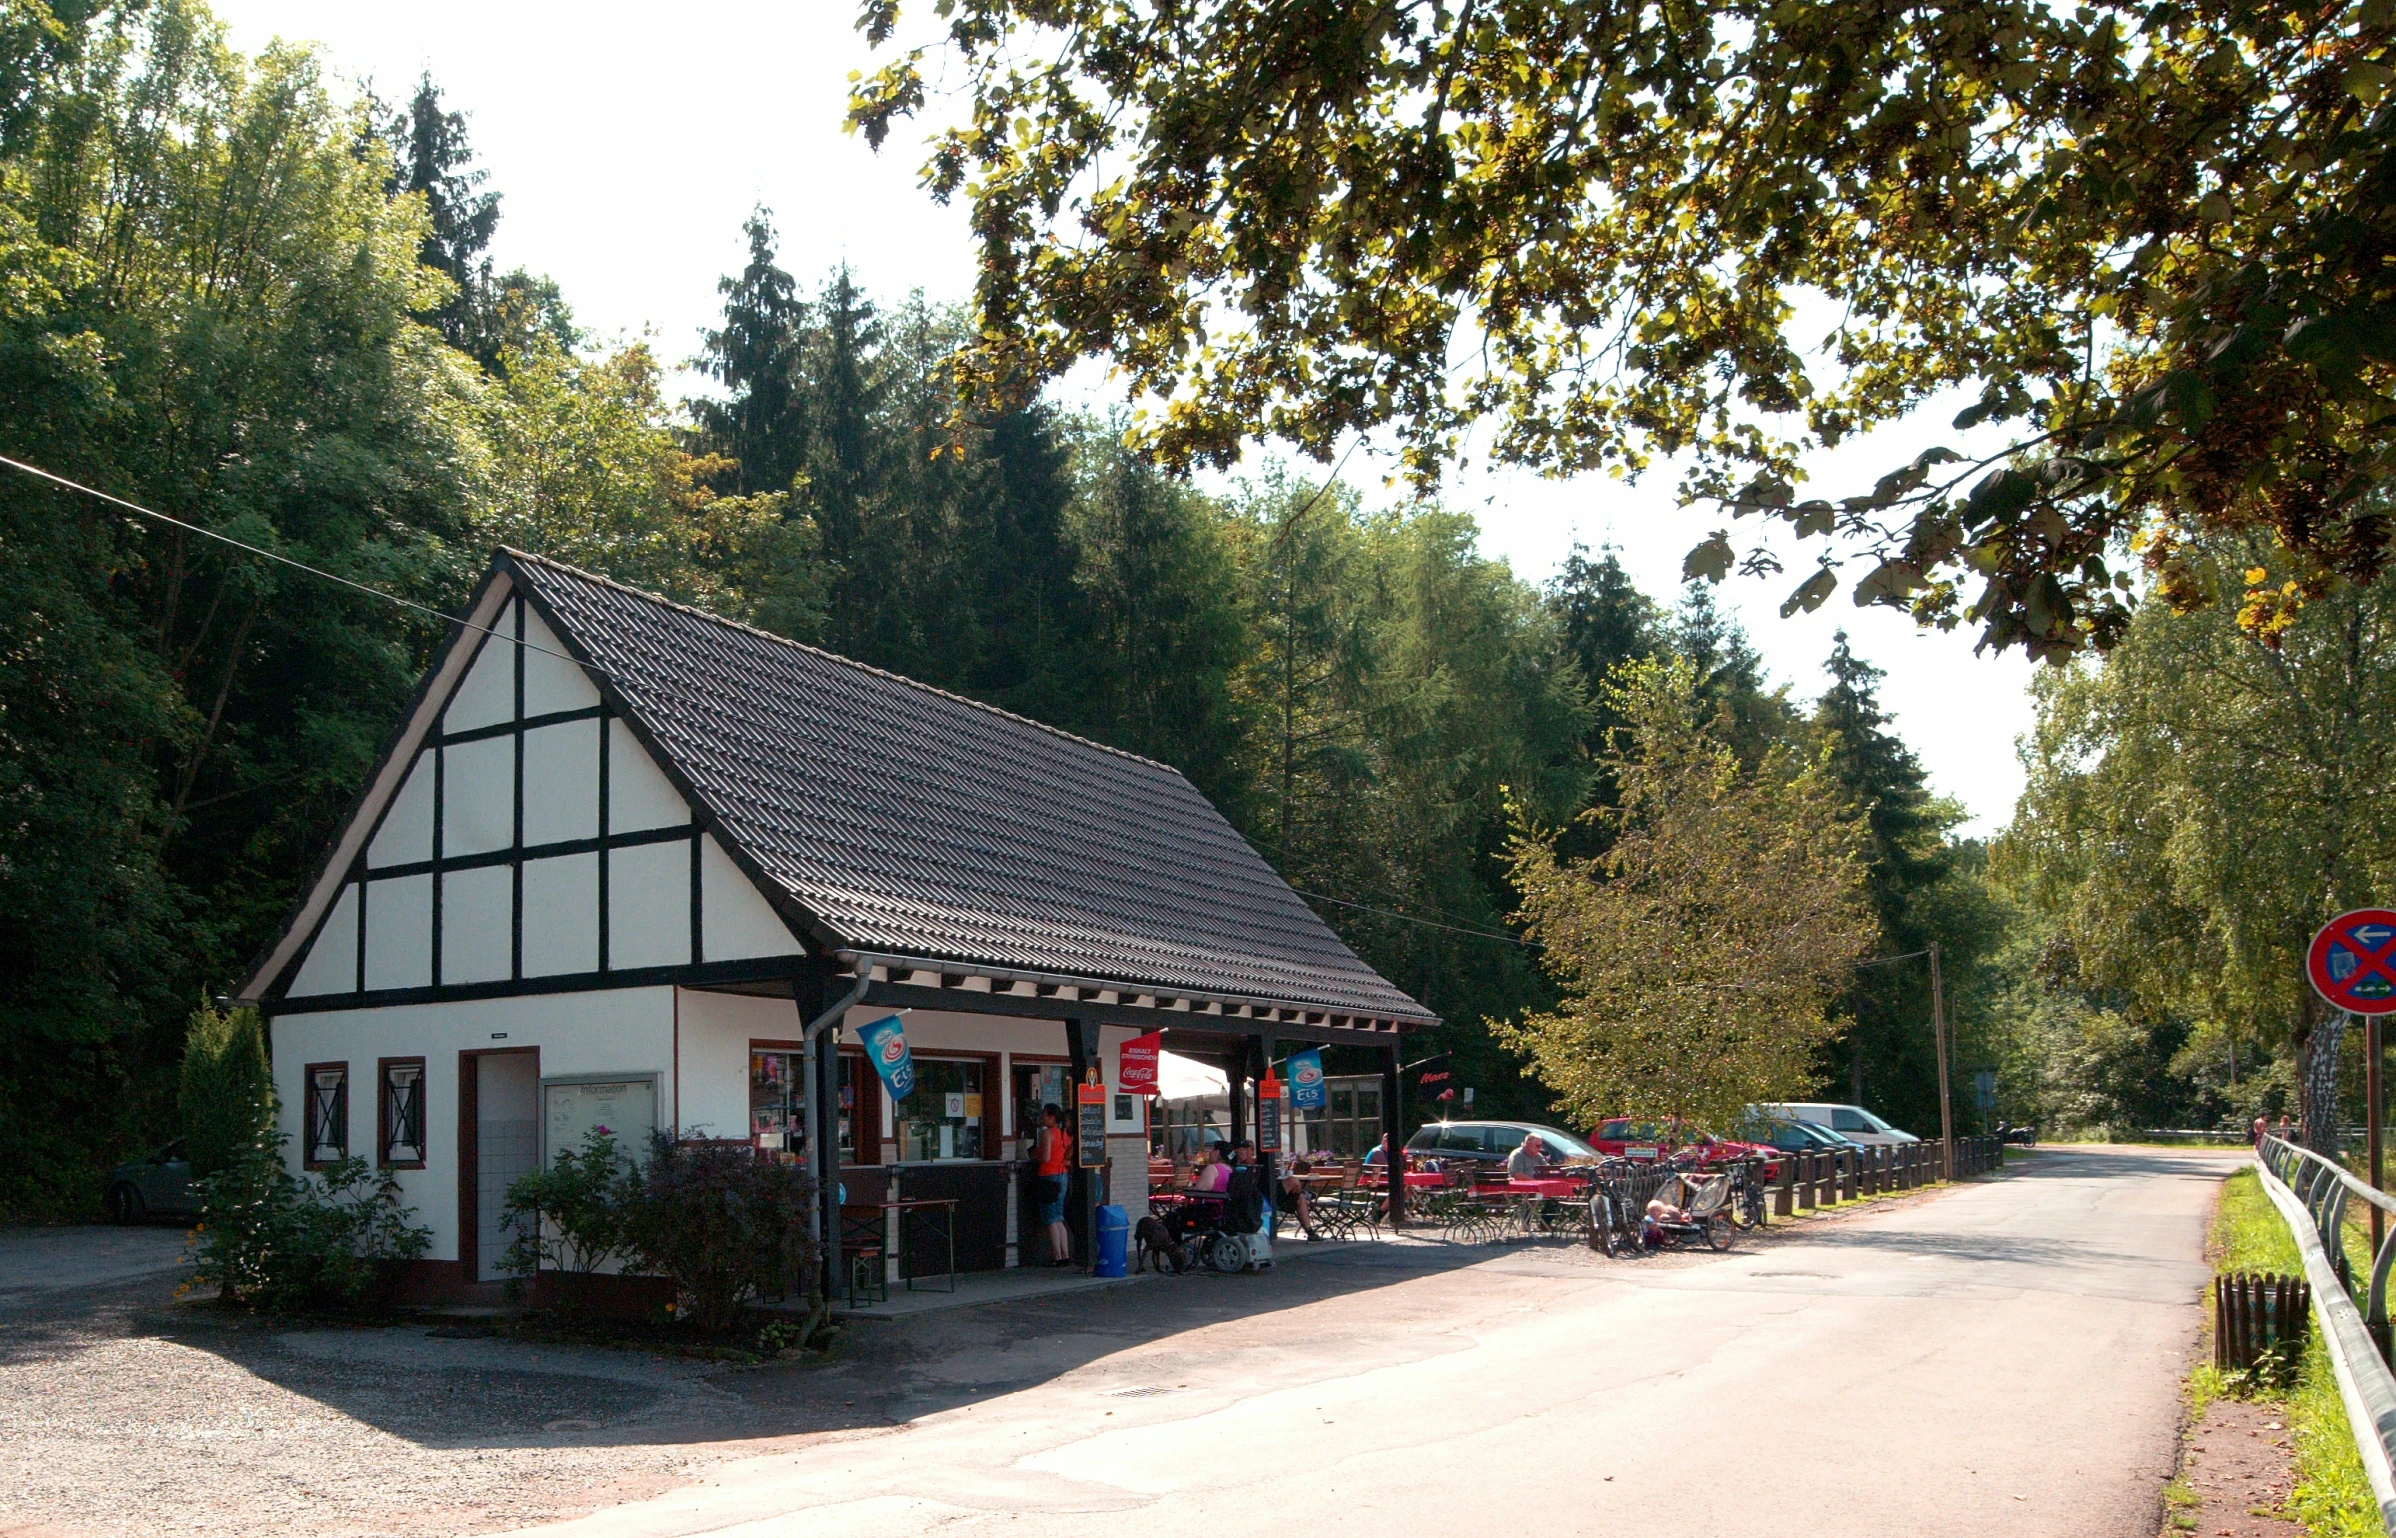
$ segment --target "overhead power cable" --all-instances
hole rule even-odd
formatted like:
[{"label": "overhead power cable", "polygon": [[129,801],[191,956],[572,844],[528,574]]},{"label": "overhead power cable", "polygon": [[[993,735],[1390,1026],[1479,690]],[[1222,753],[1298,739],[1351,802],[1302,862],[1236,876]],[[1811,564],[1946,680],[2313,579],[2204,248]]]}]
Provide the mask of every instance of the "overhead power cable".
[{"label": "overhead power cable", "polygon": [[[374,598],[545,654],[579,667],[589,666],[568,655],[476,624],[432,606],[388,592],[156,510],[0,454],[0,465],[84,494],[144,517],[203,537]],[[602,669],[589,669],[606,677]]]},{"label": "overhead power cable", "polygon": [[1499,941],[1525,948],[1537,948],[1539,942],[1520,936],[1435,922],[1400,912],[1299,889],[1291,888],[1303,897],[1439,930]]},{"label": "overhead power cable", "polygon": [[[451,615],[431,605],[400,596],[81,483],[20,460],[0,454],[0,465],[95,499],[157,523],[179,529],[383,602],[417,612],[557,659],[606,677],[605,671],[569,655]],[[1436,922],[1400,912],[1301,890],[1299,896],[1430,928],[1532,948],[1538,943],[1513,935]],[[1331,476],[1295,517],[1302,517],[1327,493],[1347,460],[1345,454]]]}]

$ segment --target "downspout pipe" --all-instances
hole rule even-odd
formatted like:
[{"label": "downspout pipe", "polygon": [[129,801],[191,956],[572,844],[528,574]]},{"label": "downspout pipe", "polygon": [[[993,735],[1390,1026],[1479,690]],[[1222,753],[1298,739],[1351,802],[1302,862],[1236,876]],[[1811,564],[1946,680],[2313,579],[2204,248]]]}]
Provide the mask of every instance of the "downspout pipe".
[{"label": "downspout pipe", "polygon": [[810,1235],[818,1242],[824,1302],[828,1306],[835,1290],[838,1265],[839,1184],[836,1127],[825,1126],[823,1086],[819,1084],[817,1044],[826,1031],[835,1030],[850,1008],[860,1002],[872,983],[873,965],[862,960],[849,989],[801,1029],[802,1091],[806,1143],[819,1185],[818,1199],[810,1215]]}]

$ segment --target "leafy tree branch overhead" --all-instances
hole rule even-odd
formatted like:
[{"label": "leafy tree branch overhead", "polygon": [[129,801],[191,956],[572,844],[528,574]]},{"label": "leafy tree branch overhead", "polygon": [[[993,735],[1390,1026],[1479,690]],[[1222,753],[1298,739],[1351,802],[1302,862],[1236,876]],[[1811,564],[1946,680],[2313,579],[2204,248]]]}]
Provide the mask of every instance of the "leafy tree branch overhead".
[{"label": "leafy tree branch overhead", "polygon": [[[1693,576],[1776,565],[1735,518],[1762,514],[1824,543],[1789,607],[1814,609],[1839,590],[2050,659],[2115,641],[2127,622],[2134,557],[2176,607],[2215,600],[2181,550],[2202,531],[2265,530],[2285,554],[2296,588],[2247,597],[2260,636],[2273,616],[2385,563],[2390,364],[2396,364],[2390,0],[1892,4],[1750,0],[1707,6],[1596,0],[947,0],[937,42],[898,48],[898,0],[866,0],[860,28],[892,57],[854,86],[850,121],[876,146],[950,82],[962,104],[929,138],[925,184],[973,208],[982,334],[960,363],[969,401],[1014,401],[1087,356],[1111,359],[1130,395],[1163,403],[1138,434],[1168,464],[1229,464],[1259,431],[1326,458],[1343,434],[1389,430],[1425,485],[1483,422],[1497,458],[1549,471],[1636,474],[1660,456],[1684,457],[1683,496],[1733,515],[1690,553]],[[1938,446],[1835,499],[1800,496],[1800,459],[1960,388],[1977,396],[1955,427],[2002,426],[2000,452],[1975,458]]]}]

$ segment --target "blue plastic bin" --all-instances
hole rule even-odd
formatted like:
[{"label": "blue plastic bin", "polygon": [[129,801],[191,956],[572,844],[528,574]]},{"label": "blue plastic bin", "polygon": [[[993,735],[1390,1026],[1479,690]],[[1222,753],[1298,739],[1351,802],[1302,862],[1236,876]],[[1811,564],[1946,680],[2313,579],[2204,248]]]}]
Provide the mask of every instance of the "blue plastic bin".
[{"label": "blue plastic bin", "polygon": [[1096,1209],[1096,1261],[1092,1274],[1099,1277],[1119,1278],[1128,1275],[1127,1255],[1130,1226],[1126,1210],[1120,1206],[1102,1205]]}]

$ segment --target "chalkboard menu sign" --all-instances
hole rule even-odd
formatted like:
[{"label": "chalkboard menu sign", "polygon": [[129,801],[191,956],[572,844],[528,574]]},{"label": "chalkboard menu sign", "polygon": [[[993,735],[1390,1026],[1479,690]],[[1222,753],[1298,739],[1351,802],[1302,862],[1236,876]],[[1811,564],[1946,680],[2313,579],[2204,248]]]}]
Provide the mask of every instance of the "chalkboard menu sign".
[{"label": "chalkboard menu sign", "polygon": [[1077,1162],[1083,1169],[1098,1169],[1106,1166],[1106,1091],[1103,1086],[1085,1085],[1078,1090],[1078,1113]]},{"label": "chalkboard menu sign", "polygon": [[1280,1106],[1278,1097],[1259,1096],[1256,1105],[1256,1140],[1259,1153],[1276,1153],[1282,1149]]}]

